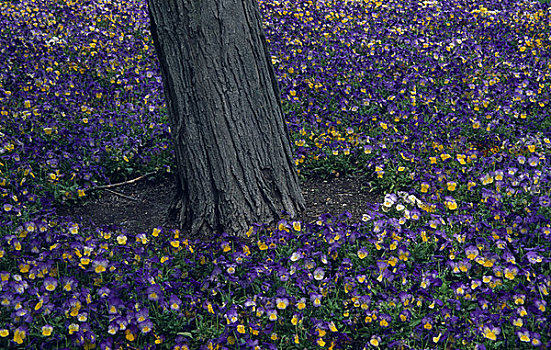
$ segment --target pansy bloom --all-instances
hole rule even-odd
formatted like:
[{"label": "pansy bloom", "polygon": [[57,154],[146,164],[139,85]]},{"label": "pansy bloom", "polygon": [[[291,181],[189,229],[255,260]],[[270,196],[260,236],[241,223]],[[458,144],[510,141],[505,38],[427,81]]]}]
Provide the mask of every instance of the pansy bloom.
[{"label": "pansy bloom", "polygon": [[497,336],[501,333],[501,329],[492,325],[484,325],[482,329],[483,335],[484,337],[493,341],[495,341],[497,340]]},{"label": "pansy bloom", "polygon": [[306,299],[304,298],[302,298],[298,300],[296,304],[297,309],[301,310],[305,308],[306,306]]},{"label": "pansy bloom", "polygon": [[289,304],[289,299],[285,297],[277,297],[276,300],[276,305],[277,309],[283,310],[286,309]]},{"label": "pansy bloom", "polygon": [[147,287],[147,291],[146,291],[148,299],[154,301],[158,301],[160,298],[162,294],[161,287],[160,289],[159,285],[152,285]]},{"label": "pansy bloom", "polygon": [[310,296],[310,300],[315,308],[321,306],[322,295],[317,293],[311,293]]},{"label": "pansy bloom", "polygon": [[169,299],[170,310],[171,309],[175,311],[179,310],[182,303],[181,299],[179,297],[175,295],[171,295]]},{"label": "pansy bloom", "polygon": [[54,291],[56,288],[58,284],[58,281],[54,278],[50,277],[46,277],[43,284],[45,289],[50,292]]}]

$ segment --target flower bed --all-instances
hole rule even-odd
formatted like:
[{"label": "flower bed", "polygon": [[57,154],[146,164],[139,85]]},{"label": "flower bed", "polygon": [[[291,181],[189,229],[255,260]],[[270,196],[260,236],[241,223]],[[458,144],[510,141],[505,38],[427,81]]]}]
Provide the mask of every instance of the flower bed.
[{"label": "flower bed", "polygon": [[129,232],[118,227],[85,228],[81,223],[56,215],[56,205],[86,200],[92,187],[152,172],[172,172],[173,159],[161,83],[149,30],[145,1],[20,0],[0,3],[0,348],[305,349],[419,348],[496,349],[550,347],[551,231],[550,191],[551,117],[549,113],[551,24],[548,5],[527,1],[260,1],[299,170],[305,176],[358,172],[385,198],[381,203],[366,203],[364,218],[352,223],[345,213],[325,213],[314,225],[283,218],[274,228],[254,224],[248,233],[253,245],[224,235],[210,242],[189,241],[184,232],[159,227],[151,232]]}]

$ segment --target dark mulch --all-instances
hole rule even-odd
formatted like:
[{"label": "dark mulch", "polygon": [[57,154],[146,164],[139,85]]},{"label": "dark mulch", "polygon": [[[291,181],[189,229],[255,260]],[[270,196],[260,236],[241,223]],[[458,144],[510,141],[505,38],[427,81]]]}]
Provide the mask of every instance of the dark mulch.
[{"label": "dark mulch", "polygon": [[327,213],[337,216],[345,212],[352,214],[350,222],[358,222],[367,211],[367,203],[373,203],[380,202],[382,197],[379,193],[373,192],[369,192],[369,187],[359,177],[338,177],[327,180],[317,179],[307,179],[301,183],[301,187],[306,203],[306,209],[301,218],[305,222],[310,223],[318,220],[320,215]]},{"label": "dark mulch", "polygon": [[[167,220],[167,210],[175,189],[174,181],[170,178],[154,179],[144,179],[133,183],[93,192],[89,198],[81,203],[70,205],[64,205],[57,208],[58,215],[70,217],[88,227],[99,227],[115,225],[130,232],[151,232],[156,226],[162,226],[168,229],[177,228],[177,224]],[[382,200],[380,195],[369,192],[360,179],[355,177],[338,177],[326,180],[320,179],[308,179],[301,182],[301,186],[306,202],[306,210],[299,219],[304,222],[311,223],[317,221],[320,215],[327,213],[337,216],[347,211],[352,214],[351,222],[358,222],[367,209],[366,203],[373,203]]]}]

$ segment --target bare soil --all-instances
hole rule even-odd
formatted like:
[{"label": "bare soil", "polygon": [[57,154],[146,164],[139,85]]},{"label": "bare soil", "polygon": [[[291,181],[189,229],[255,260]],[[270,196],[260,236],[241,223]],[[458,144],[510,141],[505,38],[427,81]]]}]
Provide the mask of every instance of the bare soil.
[{"label": "bare soil", "polygon": [[[162,226],[166,229],[177,228],[177,223],[168,221],[167,212],[169,204],[175,191],[175,185],[173,179],[169,178],[144,179],[135,182],[92,192],[91,197],[80,203],[69,205],[64,205],[57,208],[57,215],[68,217],[86,227],[118,227],[131,232],[151,232],[155,227]],[[311,223],[317,221],[320,215],[327,213],[337,216],[345,212],[352,213],[351,222],[358,222],[367,209],[366,203],[373,203],[381,200],[381,195],[374,193],[370,193],[359,178],[353,177],[337,177],[328,180],[318,179],[307,179],[301,182],[301,186],[306,202],[306,209],[299,219],[306,223]]]}]

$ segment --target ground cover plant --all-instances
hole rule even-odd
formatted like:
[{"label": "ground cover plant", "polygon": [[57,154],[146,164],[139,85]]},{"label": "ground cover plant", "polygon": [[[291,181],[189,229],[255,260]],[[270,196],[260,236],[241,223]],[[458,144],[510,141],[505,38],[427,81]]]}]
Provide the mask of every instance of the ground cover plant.
[{"label": "ground cover plant", "polygon": [[145,1],[21,0],[0,3],[0,348],[141,349],[361,349],[366,348],[517,349],[550,347],[551,231],[550,185],[551,127],[549,100],[551,65],[550,13],[547,4],[527,1],[313,1],[261,0],[260,4],[300,172],[306,176],[357,171],[385,198],[379,203],[367,203],[362,221],[350,221],[346,213],[326,213],[313,225],[283,217],[275,227],[252,225],[247,242],[223,235],[207,242],[187,239],[185,232],[159,227],[149,232],[131,232],[116,226],[88,227],[56,213],[59,204],[83,201],[94,194],[93,187],[124,180],[147,173],[171,174],[172,154],[161,83],[149,32]]}]

